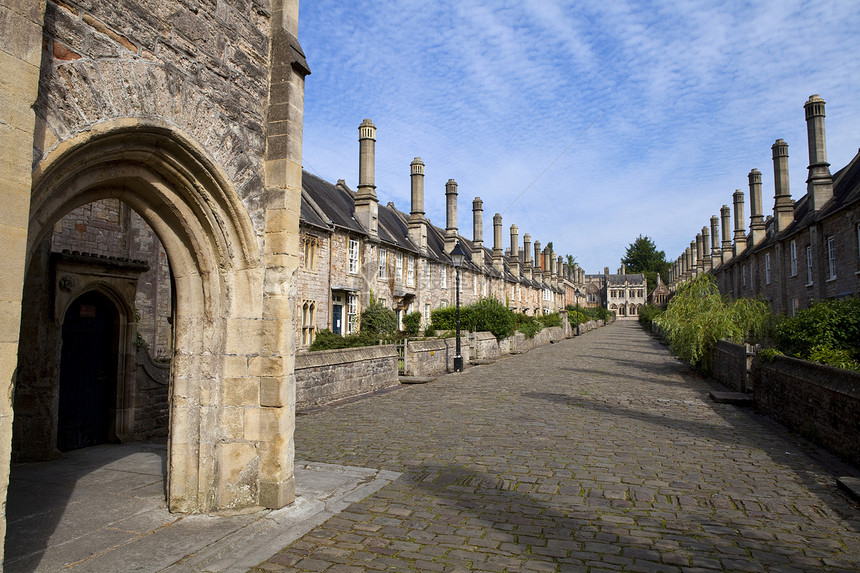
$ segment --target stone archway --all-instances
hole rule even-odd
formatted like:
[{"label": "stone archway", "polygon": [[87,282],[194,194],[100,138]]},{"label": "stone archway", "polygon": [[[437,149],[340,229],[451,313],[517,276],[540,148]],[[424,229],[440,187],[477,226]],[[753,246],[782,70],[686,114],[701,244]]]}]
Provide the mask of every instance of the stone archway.
[{"label": "stone archway", "polygon": [[[168,453],[168,503],[171,511],[192,512],[255,506],[281,507],[293,501],[292,442],[294,388],[284,353],[290,350],[289,314],[266,306],[264,298],[267,265],[262,244],[250,216],[226,176],[201,147],[170,126],[125,120],[101,124],[88,133],[60,145],[34,173],[27,247],[27,280],[31,280],[42,261],[40,245],[56,220],[74,208],[96,200],[114,197],[138,212],[161,239],[173,272],[176,297],[170,400],[170,431]],[[22,324],[18,380],[31,375],[35,384],[56,384],[56,366],[35,368],[26,361],[27,352],[44,343],[37,326],[35,340],[25,317]]]}]

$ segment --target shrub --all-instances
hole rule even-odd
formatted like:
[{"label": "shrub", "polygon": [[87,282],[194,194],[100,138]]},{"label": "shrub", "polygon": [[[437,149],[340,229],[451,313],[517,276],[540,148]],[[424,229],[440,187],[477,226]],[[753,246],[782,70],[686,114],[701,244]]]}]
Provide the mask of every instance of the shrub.
[{"label": "shrub", "polygon": [[397,328],[397,319],[394,311],[375,300],[371,300],[371,302],[365,310],[361,313],[360,322],[360,331],[382,337],[395,335]]},{"label": "shrub", "polygon": [[403,323],[405,334],[408,336],[416,336],[420,330],[422,316],[421,313],[416,311],[405,315],[403,318]]},{"label": "shrub", "polygon": [[568,322],[574,327],[589,321],[593,319],[584,312],[588,309],[580,306],[578,310],[576,305],[568,304],[566,307],[568,319]]},{"label": "shrub", "polygon": [[325,329],[318,331],[314,341],[308,348],[309,351],[315,351],[358,347],[378,344],[379,340],[377,336],[373,334],[365,332],[361,332],[345,336],[333,333],[330,329]]},{"label": "shrub", "polygon": [[545,328],[554,327],[560,327],[562,323],[559,313],[552,313],[541,316],[540,319],[543,324]]},{"label": "shrub", "polygon": [[456,328],[456,307],[445,307],[441,308],[438,308],[431,311],[431,325],[434,330],[447,330]]},{"label": "shrub", "polygon": [[798,311],[794,317],[788,318],[776,327],[775,339],[777,348],[792,356],[844,368],[857,369],[860,358],[860,297],[843,300],[830,300],[814,302],[809,308]]},{"label": "shrub", "polygon": [[660,320],[672,351],[684,360],[707,371],[710,367],[710,353],[717,341],[725,339],[737,342],[751,342],[764,335],[766,326],[770,324],[769,309],[764,302],[752,299],[740,299],[728,303],[720,294],[714,278],[710,275],[701,275],[679,288]]},{"label": "shrub", "polygon": [[649,304],[641,309],[639,316],[639,320],[642,325],[649,330],[651,329],[652,322],[663,314],[664,310],[660,307],[652,304]]},{"label": "shrub", "polygon": [[524,334],[528,338],[532,338],[543,329],[543,324],[538,317],[521,314],[516,314],[516,330]]},{"label": "shrub", "polygon": [[780,355],[784,355],[784,353],[775,348],[764,348],[756,352],[757,358],[764,362],[772,362],[776,356]]},{"label": "shrub", "polygon": [[424,333],[424,337],[428,337],[428,338],[437,336],[436,335],[436,331],[432,326],[428,326],[425,330]]}]

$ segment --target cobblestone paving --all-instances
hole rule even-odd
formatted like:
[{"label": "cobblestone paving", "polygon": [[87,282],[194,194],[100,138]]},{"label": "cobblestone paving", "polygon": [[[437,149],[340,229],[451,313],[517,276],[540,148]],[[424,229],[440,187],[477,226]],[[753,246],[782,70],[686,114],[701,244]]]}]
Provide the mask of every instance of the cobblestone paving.
[{"label": "cobblestone paving", "polygon": [[297,459],[401,471],[404,476],[308,533],[260,566],[257,571],[573,571],[701,572],[708,571],[860,571],[860,508],[835,489],[834,474],[857,473],[793,437],[781,427],[749,411],[708,401],[711,384],[690,371],[635,323],[617,323],[589,334],[419,385],[297,418]]}]

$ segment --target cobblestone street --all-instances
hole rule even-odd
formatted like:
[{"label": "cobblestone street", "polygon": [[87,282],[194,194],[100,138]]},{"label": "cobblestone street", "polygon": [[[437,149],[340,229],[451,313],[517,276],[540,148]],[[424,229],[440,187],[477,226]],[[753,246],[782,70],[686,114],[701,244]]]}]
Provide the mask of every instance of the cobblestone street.
[{"label": "cobblestone street", "polygon": [[459,374],[298,417],[296,459],[402,472],[402,477],[324,523],[258,567],[258,571],[318,571],[341,572],[371,570],[466,571],[860,571],[860,509],[835,486],[835,476],[858,473],[750,410],[710,401],[707,394],[714,386],[674,358],[635,322],[622,322]]}]

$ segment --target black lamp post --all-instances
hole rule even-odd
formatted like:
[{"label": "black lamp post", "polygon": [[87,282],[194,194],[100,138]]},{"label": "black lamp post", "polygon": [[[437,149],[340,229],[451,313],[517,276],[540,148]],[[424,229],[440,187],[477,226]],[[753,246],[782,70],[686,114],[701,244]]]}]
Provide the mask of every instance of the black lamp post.
[{"label": "black lamp post", "polygon": [[454,372],[463,372],[463,360],[461,355],[460,314],[460,270],[465,258],[465,251],[463,250],[459,241],[457,241],[450,254],[456,273],[456,343],[454,361]]},{"label": "black lamp post", "polygon": [[580,318],[579,305],[579,299],[582,294],[582,293],[579,288],[576,288],[575,291],[576,306],[577,318],[577,335],[579,335],[579,322]]}]

